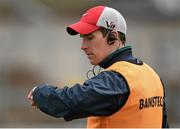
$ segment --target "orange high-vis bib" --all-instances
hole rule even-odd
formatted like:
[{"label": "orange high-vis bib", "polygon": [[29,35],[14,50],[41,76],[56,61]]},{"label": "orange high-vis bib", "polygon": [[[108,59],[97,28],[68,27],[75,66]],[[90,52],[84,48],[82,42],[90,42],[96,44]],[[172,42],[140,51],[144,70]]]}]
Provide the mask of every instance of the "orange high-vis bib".
[{"label": "orange high-vis bib", "polygon": [[159,77],[154,71],[151,67],[144,63],[143,65],[138,65],[130,63],[123,61],[114,64],[105,70],[115,71],[121,74],[126,80],[129,86],[130,92],[130,94],[127,101],[123,107],[118,111],[112,115],[108,116],[100,117],[88,117],[87,126],[89,128],[161,128],[162,126],[163,104],[164,98],[164,94],[163,87],[161,81]]}]

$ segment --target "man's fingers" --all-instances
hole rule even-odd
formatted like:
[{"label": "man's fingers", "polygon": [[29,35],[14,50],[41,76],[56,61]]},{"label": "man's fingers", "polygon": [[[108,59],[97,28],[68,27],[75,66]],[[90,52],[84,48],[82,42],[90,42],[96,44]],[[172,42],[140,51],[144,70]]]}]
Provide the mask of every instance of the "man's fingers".
[{"label": "man's fingers", "polygon": [[33,95],[32,95],[34,91],[37,87],[37,86],[33,88],[33,90],[32,88],[27,97],[27,99],[32,100],[33,99]]},{"label": "man's fingers", "polygon": [[28,95],[27,98],[27,99],[32,100],[33,99],[32,94],[32,90],[31,90]]},{"label": "man's fingers", "polygon": [[34,101],[31,101],[31,106],[35,106],[35,105]]},{"label": "man's fingers", "polygon": [[31,89],[32,90],[28,93],[27,97],[28,101],[29,99],[30,101],[31,106],[37,108],[37,107],[34,101],[33,100],[33,94],[34,90],[38,87],[33,87],[35,88]]}]

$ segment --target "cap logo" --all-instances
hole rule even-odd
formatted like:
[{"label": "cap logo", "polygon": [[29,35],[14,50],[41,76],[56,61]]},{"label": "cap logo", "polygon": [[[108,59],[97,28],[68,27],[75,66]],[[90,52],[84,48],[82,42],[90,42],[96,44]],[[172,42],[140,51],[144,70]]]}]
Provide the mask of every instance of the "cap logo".
[{"label": "cap logo", "polygon": [[114,29],[116,25],[115,26],[114,22],[110,22],[106,21],[107,28],[112,29]]}]

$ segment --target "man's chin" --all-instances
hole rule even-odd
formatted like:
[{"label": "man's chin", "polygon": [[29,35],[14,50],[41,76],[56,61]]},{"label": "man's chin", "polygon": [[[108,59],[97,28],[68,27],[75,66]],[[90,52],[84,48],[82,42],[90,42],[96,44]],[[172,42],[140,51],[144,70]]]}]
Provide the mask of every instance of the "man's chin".
[{"label": "man's chin", "polygon": [[98,65],[99,63],[89,60],[91,65]]}]

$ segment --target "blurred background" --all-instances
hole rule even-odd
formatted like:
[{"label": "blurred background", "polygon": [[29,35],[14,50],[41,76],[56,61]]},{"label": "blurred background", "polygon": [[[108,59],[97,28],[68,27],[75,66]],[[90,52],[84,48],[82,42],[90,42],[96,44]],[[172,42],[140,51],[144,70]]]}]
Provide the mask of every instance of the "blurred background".
[{"label": "blurred background", "polygon": [[169,123],[171,127],[180,127],[180,100],[179,90],[180,92],[180,42],[180,0],[135,0],[131,1],[125,0],[25,0],[0,0],[0,117],[0,127],[57,127],[61,128],[72,127],[84,128],[86,124],[86,119],[76,120],[70,122],[66,122],[61,118],[54,118],[42,113],[37,109],[33,109],[29,104],[26,97],[31,88],[39,84],[46,82],[63,88],[64,85],[71,86],[75,83],[82,83],[86,78],[86,72],[92,68],[83,52],[80,50],[81,40],[78,36],[69,36],[66,32],[66,26],[75,22],[78,21],[82,14],[89,8],[96,5],[104,5],[112,7],[120,11],[125,18],[128,26],[127,37],[127,45],[131,45],[133,47],[134,55],[152,66],[159,74],[164,82],[166,90],[167,110],[168,111]]}]

